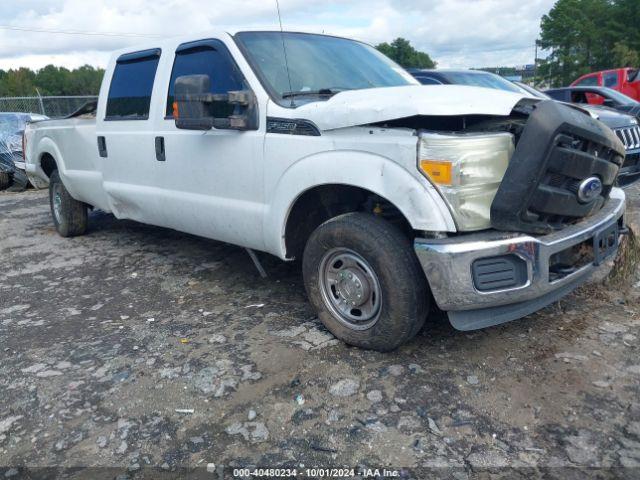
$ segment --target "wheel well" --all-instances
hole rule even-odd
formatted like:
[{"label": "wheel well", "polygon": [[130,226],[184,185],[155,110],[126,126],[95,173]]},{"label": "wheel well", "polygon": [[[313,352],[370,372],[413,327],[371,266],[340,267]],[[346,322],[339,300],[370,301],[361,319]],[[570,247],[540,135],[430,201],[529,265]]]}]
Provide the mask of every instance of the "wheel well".
[{"label": "wheel well", "polygon": [[41,158],[41,166],[45,174],[50,177],[53,171],[57,169],[57,165],[55,160],[53,156],[48,153],[44,153]]},{"label": "wheel well", "polygon": [[345,213],[356,212],[366,212],[375,214],[396,225],[411,239],[415,235],[409,222],[396,206],[384,198],[372,192],[365,189],[348,185],[330,184],[315,187],[306,191],[298,197],[290,211],[285,228],[285,245],[287,258],[300,258],[302,254],[308,239],[315,229],[327,220]]}]

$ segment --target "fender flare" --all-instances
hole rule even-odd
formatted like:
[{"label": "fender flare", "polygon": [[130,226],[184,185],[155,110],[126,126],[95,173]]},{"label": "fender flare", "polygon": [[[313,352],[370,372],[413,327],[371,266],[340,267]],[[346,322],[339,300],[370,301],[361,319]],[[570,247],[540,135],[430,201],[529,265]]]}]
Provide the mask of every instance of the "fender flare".
[{"label": "fender flare", "polygon": [[343,150],[319,153],[301,159],[287,168],[270,194],[264,224],[265,250],[282,258],[286,259],[285,231],[290,212],[297,200],[307,191],[315,187],[332,184],[346,185],[365,189],[384,198],[393,204],[406,218],[415,230],[436,231],[456,231],[455,225],[447,207],[440,195],[426,179],[421,180],[391,159],[367,152]]}]

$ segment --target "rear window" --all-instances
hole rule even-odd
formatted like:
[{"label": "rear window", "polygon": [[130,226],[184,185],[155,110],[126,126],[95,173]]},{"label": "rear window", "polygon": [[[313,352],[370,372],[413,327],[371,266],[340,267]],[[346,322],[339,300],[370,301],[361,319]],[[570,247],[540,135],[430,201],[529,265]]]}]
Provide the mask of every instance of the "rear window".
[{"label": "rear window", "polygon": [[[210,39],[181,45],[177,50],[172,71],[167,101],[166,112],[166,117],[172,117],[173,113],[174,92],[175,82],[178,77],[199,74],[207,74],[210,79],[210,94],[223,94],[233,91],[246,89],[244,79],[226,47],[220,40]],[[212,108],[214,116],[227,117],[233,112],[233,107],[225,102],[213,102]]]},{"label": "rear window", "polygon": [[154,49],[121,56],[117,62],[111,82],[108,96],[106,118],[108,120],[145,120],[149,118],[152,91],[156,72],[160,56],[160,49]]}]

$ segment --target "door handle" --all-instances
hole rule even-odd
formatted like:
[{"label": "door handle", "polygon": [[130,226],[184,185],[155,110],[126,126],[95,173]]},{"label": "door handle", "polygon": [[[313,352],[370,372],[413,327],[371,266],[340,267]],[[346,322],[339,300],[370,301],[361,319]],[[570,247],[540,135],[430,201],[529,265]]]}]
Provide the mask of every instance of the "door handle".
[{"label": "door handle", "polygon": [[164,137],[155,137],[155,145],[156,157],[157,161],[162,161],[162,162],[166,161],[165,146]]},{"label": "door handle", "polygon": [[98,136],[97,139],[98,148],[99,152],[99,156],[103,158],[107,158],[108,154],[107,150],[106,139],[104,136]]}]

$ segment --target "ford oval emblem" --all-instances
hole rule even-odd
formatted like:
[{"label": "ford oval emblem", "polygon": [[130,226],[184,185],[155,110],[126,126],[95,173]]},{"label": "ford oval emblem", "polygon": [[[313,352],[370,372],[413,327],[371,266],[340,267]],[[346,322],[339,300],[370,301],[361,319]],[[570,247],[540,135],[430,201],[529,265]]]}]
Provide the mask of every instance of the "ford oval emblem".
[{"label": "ford oval emblem", "polygon": [[580,202],[584,203],[588,203],[590,202],[602,194],[603,189],[603,185],[601,180],[597,177],[589,177],[580,183],[577,193],[578,198]]}]

